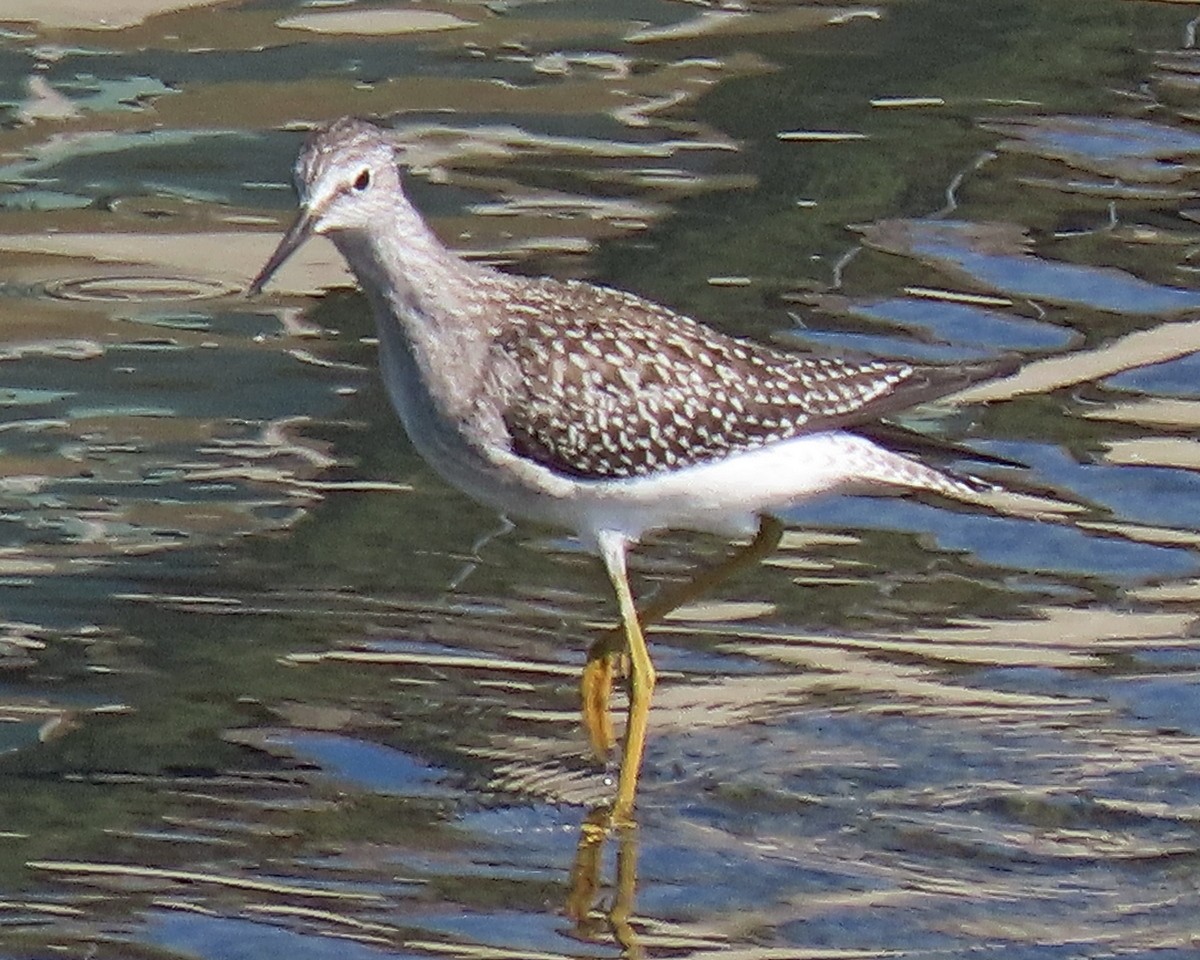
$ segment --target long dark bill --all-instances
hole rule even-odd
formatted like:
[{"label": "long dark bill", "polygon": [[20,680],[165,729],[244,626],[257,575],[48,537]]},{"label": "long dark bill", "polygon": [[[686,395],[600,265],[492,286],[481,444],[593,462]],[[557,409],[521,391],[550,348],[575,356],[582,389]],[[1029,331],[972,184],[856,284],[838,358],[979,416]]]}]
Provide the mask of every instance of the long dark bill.
[{"label": "long dark bill", "polygon": [[303,244],[312,233],[313,219],[308,211],[303,209],[285,234],[267,262],[247,288],[247,295],[252,297],[257,295],[274,274],[299,246]]}]

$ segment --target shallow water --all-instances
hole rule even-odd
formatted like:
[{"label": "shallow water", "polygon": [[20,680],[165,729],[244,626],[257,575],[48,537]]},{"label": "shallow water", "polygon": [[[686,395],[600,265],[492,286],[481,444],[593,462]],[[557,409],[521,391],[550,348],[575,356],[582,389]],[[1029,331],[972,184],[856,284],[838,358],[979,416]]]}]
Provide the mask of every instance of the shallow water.
[{"label": "shallow water", "polygon": [[[777,2],[736,10],[670,2],[383,5],[6,0],[0,13],[0,680],[0,951],[4,956],[699,957],[1192,957],[1200,937],[1200,572],[1197,512],[1200,100],[1193,5],[1132,0],[929,0],[846,7]],[[836,497],[794,509],[780,550],[651,631],[659,677],[636,829],[596,843],[588,811],[612,795],[612,775],[588,758],[575,693],[586,646],[614,611],[599,565],[557,531],[502,523],[439,482],[408,447],[376,381],[369,315],[331,247],[310,243],[256,301],[240,296],[294,209],[288,170],[307,126],[348,112],[384,116],[408,144],[413,199],[458,249],[520,272],[590,277],[669,303],[731,331],[796,347],[948,361],[1017,352],[1026,362],[1016,377],[971,391],[977,403],[917,410],[905,424],[1028,466],[982,468],[1013,492],[978,506],[901,498]],[[726,554],[724,542],[673,533],[637,552],[636,589],[648,596]]]}]

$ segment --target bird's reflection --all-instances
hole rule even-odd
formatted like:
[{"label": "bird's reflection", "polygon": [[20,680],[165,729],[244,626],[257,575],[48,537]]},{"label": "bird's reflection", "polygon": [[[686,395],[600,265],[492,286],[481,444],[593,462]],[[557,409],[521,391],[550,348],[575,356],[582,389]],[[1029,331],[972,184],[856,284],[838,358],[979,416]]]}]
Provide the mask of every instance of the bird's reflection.
[{"label": "bird's reflection", "polygon": [[[622,957],[639,958],[645,955],[633,922],[637,884],[638,832],[633,824],[613,824],[611,807],[605,806],[590,811],[582,824],[575,858],[570,877],[570,886],[565,911],[574,926],[575,936],[590,942],[611,938],[622,948]],[[611,898],[606,905],[602,893],[602,871],[605,845],[614,834],[616,846],[616,876]]]}]

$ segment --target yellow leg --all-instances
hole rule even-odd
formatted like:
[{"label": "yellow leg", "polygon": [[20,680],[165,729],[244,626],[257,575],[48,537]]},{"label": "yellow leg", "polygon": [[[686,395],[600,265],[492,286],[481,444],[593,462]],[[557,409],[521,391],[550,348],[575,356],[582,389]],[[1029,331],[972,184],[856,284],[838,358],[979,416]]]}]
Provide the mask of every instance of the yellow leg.
[{"label": "yellow leg", "polygon": [[617,825],[632,823],[633,808],[644,750],[650,704],[656,676],[639,621],[628,579],[626,565],[627,542],[623,536],[615,535],[601,536],[600,545],[603,559],[616,593],[630,663],[629,678],[629,707],[617,791],[612,813],[612,822]]},{"label": "yellow leg", "polygon": [[[611,632],[606,632],[593,643],[589,650],[581,680],[581,707],[583,723],[594,756],[602,762],[607,759],[615,740],[609,705],[617,661],[621,654],[620,649],[615,650],[609,649]],[[619,629],[614,634],[620,641],[624,642],[624,631]]]},{"label": "yellow leg", "polygon": [[[633,923],[637,882],[637,832],[632,818],[645,741],[650,702],[656,676],[644,638],[643,625],[663,617],[776,549],[784,528],[776,519],[762,516],[755,540],[720,564],[663,593],[640,613],[635,609],[626,568],[627,541],[616,535],[601,538],[602,555],[619,603],[622,625],[601,635],[590,647],[582,681],[584,723],[599,756],[606,756],[612,745],[612,726],[608,705],[618,657],[629,654],[629,712],[616,799],[611,809],[601,808],[589,812],[581,829],[566,908],[580,935],[590,939],[596,934],[595,922],[605,919],[626,960],[641,960],[645,955]],[[603,845],[614,825],[619,831],[616,886],[613,902],[605,918],[597,918],[591,910],[599,892]]]},{"label": "yellow leg", "polygon": [[[593,752],[600,760],[607,757],[615,741],[608,707],[618,659],[628,649],[624,613],[622,626],[606,632],[596,639],[589,649],[581,683],[582,717]],[[690,580],[663,591],[658,598],[635,615],[642,626],[658,621],[679,607],[706,593],[745,567],[759,562],[774,551],[782,536],[784,526],[774,517],[762,516],[755,538],[747,545],[716,566],[700,572]]]}]

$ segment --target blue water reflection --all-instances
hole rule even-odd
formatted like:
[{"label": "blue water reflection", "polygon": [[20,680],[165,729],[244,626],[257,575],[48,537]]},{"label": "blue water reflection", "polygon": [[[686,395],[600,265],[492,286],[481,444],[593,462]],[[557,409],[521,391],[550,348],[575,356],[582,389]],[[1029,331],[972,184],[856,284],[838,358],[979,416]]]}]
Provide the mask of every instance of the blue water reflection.
[{"label": "blue water reflection", "polygon": [[[146,928],[138,938],[164,949],[208,960],[344,960],[377,960],[381,955],[379,948],[341,937],[314,936],[304,929],[273,923],[266,920],[256,921],[238,918],[166,911],[154,911],[149,914]],[[428,956],[422,952],[410,951],[397,952],[391,948],[386,956],[400,958]]]}]

